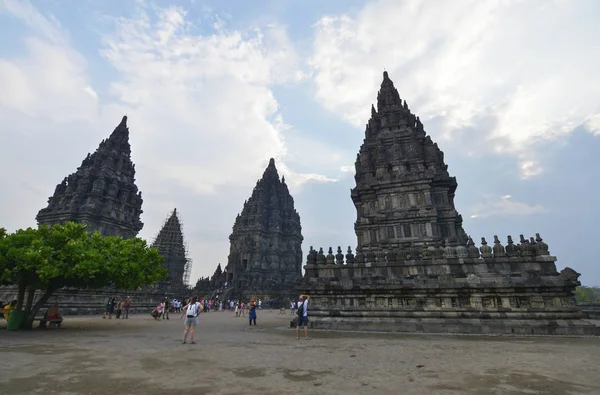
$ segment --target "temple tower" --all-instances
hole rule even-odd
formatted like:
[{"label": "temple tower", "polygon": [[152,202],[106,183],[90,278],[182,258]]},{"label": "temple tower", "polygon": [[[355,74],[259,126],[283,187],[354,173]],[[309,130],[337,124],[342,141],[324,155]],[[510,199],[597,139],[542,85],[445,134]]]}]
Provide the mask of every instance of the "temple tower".
[{"label": "temple tower", "polygon": [[168,277],[162,284],[173,291],[182,290],[188,287],[189,276],[191,268],[191,260],[187,256],[187,250],[183,235],[181,222],[178,216],[177,211],[175,208],[172,213],[165,222],[151,246],[157,249],[164,258],[164,265],[168,272]]},{"label": "temple tower", "polygon": [[294,285],[301,279],[302,257],[301,246],[303,239],[299,214],[294,207],[294,202],[283,177],[280,181],[274,160],[271,158],[262,178],[257,183],[250,198],[245,202],[242,211],[236,218],[230,238],[230,252],[224,273],[231,298],[239,298],[258,297],[264,301],[273,300],[278,303],[287,302],[289,298],[295,295]]},{"label": "temple tower", "polygon": [[456,177],[450,177],[444,159],[444,154],[425,132],[420,119],[411,113],[406,102],[402,100],[388,75],[385,71],[377,99],[377,110],[372,106],[371,117],[366,126],[365,138],[356,159],[356,186],[350,193],[357,211],[355,227],[359,247],[366,251],[376,251],[400,246],[421,245],[425,242],[433,243],[447,240],[463,245],[467,242],[462,225],[462,218],[455,209],[454,196],[457,186]]},{"label": "temple tower", "polygon": [[493,235],[493,246],[482,236],[480,247],[463,230],[461,217],[455,209],[453,200],[457,184],[455,178],[449,176],[442,153],[426,134],[419,118],[414,116],[399,95],[385,71],[377,100],[377,110],[373,107],[356,163],[356,186],[350,194],[358,213],[355,228],[358,239],[358,247],[355,255],[349,245],[345,255],[341,246],[309,249],[304,279],[298,288],[299,292],[311,295],[310,324],[313,328],[343,330],[368,330],[384,332],[475,333],[483,334],[600,335],[600,327],[582,319],[583,315],[574,302],[573,294],[579,283],[579,273],[567,267],[559,272],[556,265],[557,258],[551,255],[547,244],[537,232],[533,238],[520,234],[516,241],[508,234],[504,245],[498,235]]},{"label": "temple tower", "polygon": [[84,159],[80,167],[57,186],[53,195],[48,200],[48,206],[38,212],[36,218],[39,224],[51,225],[72,221],[85,224],[90,232],[98,231],[104,236],[113,235],[133,239],[144,225],[140,220],[142,201],[142,197],[135,183],[135,166],[131,160],[131,152],[126,115],[115,129],[108,139],[102,141],[95,152]]}]

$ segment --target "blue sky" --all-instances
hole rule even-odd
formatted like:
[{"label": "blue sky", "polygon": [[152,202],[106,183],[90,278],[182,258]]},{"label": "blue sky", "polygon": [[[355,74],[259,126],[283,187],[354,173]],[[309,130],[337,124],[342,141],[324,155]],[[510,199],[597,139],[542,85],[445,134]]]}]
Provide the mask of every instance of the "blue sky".
[{"label": "blue sky", "polygon": [[353,185],[353,165],[384,68],[444,153],[447,165],[459,183],[455,204],[465,220],[464,228],[474,239],[541,234],[558,260],[559,269],[569,266],[581,273],[584,285],[600,285],[600,248],[595,240],[600,215],[596,204],[600,167],[596,162],[600,146],[600,75],[596,71],[600,60],[599,29],[594,18],[600,14],[599,1],[401,1],[397,0],[273,1],[184,1],[0,0],[0,105],[1,225],[11,230],[35,225],[35,215],[63,177],[75,170],[87,153],[93,151],[127,112],[138,185],[144,196],[142,238],[152,239],[174,206],[180,211],[194,267],[191,279],[212,273],[217,263],[226,263],[231,225],[271,156],[289,184],[302,220],[305,254],[309,246],[356,246],[353,224],[357,217],[349,193]]}]

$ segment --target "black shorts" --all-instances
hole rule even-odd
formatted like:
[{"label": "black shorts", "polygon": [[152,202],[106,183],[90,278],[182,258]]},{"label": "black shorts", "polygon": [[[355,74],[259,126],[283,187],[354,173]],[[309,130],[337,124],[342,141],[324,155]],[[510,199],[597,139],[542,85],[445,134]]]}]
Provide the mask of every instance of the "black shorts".
[{"label": "black shorts", "polygon": [[304,326],[308,326],[308,317],[306,316],[300,316],[302,317],[298,317],[297,322],[297,326],[300,327]]}]

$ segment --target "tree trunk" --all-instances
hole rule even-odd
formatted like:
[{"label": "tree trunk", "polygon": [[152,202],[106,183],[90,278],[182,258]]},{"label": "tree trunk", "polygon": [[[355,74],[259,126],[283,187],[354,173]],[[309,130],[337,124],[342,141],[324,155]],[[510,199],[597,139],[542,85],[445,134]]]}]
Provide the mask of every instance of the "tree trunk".
[{"label": "tree trunk", "polygon": [[30,311],[33,304],[33,300],[35,296],[35,288],[33,287],[29,287],[27,290],[27,298],[26,305],[24,309],[26,315],[29,314]]},{"label": "tree trunk", "polygon": [[20,310],[22,309],[25,295],[26,287],[26,283],[23,282],[19,283],[18,288],[17,304],[15,308],[16,310]]},{"label": "tree trunk", "polygon": [[23,326],[25,328],[33,328],[33,321],[38,312],[47,302],[54,293],[54,288],[49,286],[45,292],[39,300],[33,306],[30,311],[27,315],[24,321]]}]

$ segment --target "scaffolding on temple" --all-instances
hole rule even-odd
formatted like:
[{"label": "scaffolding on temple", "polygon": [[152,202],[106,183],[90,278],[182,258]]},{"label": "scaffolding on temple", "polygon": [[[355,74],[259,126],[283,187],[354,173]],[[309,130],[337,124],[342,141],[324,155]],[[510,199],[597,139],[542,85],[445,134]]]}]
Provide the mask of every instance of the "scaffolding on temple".
[{"label": "scaffolding on temple", "polygon": [[183,284],[187,287],[191,287],[189,281],[191,273],[193,262],[191,258],[187,257],[188,245],[187,241],[186,243],[185,241],[186,258],[186,262],[183,275]]},{"label": "scaffolding on temple", "polygon": [[192,260],[188,258],[188,245],[184,240],[182,229],[182,222],[177,215],[177,211],[175,208],[170,216],[166,219],[163,226],[156,236],[151,246],[157,249],[164,258],[163,266],[167,269],[168,275],[166,280],[159,283],[160,287],[176,292],[183,291],[189,287],[189,278],[192,264]]}]

